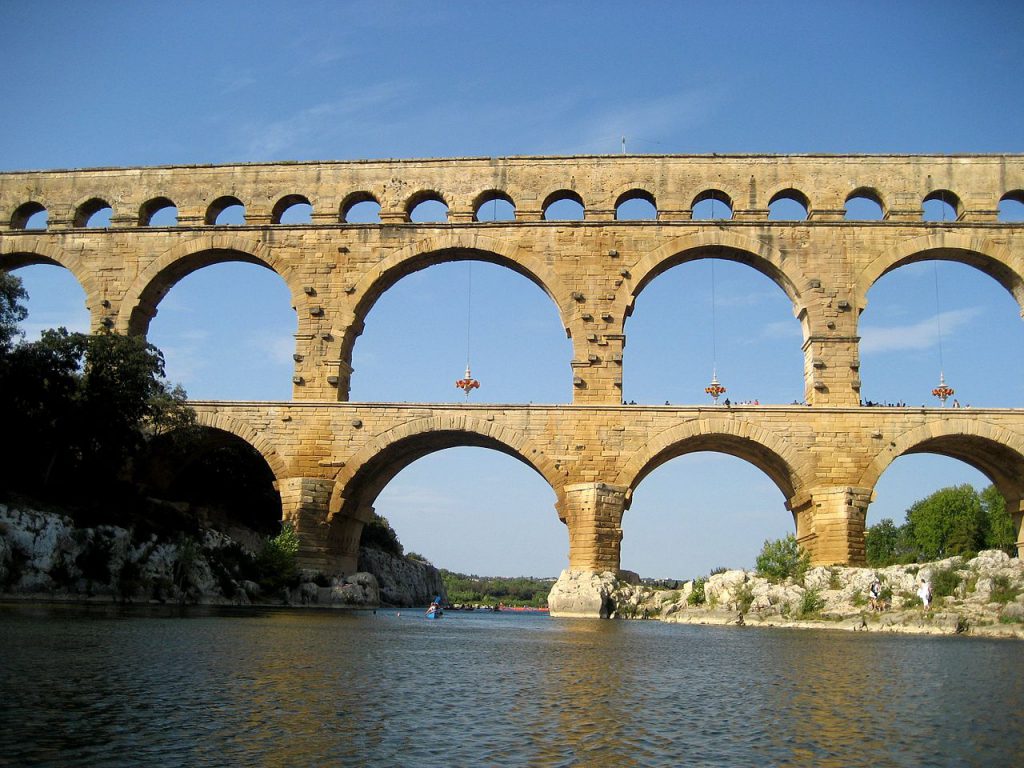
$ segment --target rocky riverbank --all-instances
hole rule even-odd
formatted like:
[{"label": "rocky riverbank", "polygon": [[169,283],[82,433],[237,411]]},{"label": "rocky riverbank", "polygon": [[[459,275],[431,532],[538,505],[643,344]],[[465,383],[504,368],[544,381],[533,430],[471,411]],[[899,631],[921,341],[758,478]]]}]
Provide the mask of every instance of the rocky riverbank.
[{"label": "rocky riverbank", "polygon": [[369,549],[360,550],[359,572],[341,578],[312,573],[300,573],[284,581],[259,569],[261,538],[252,534],[232,537],[213,529],[202,530],[198,535],[164,540],[154,534],[140,538],[131,530],[115,526],[76,527],[70,518],[61,514],[0,504],[0,594],[12,599],[70,601],[171,602],[234,605],[314,605],[359,608],[424,605],[444,590],[438,570],[429,565]]},{"label": "rocky riverbank", "polygon": [[[970,559],[955,557],[937,562],[881,568],[818,567],[809,570],[801,579],[774,583],[746,570],[728,570],[701,580],[686,582],[678,590],[656,590],[643,585],[629,574],[563,572],[549,599],[553,615],[585,615],[632,619],[655,619],[672,623],[828,628],[855,631],[924,634],[951,634],[1024,638],[1024,563],[999,551],[986,551]],[[916,593],[923,579],[931,585],[934,600],[926,611]],[[877,578],[882,586],[878,609],[872,607],[868,589]]]}]

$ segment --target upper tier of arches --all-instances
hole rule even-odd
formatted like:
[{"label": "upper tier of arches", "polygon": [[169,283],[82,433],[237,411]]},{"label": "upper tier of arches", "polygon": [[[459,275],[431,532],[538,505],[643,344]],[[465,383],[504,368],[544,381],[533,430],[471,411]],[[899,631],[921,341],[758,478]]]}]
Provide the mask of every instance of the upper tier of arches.
[{"label": "upper tier of arches", "polygon": [[[815,158],[808,156],[561,158],[505,158],[488,160],[406,161],[95,170],[84,172],[33,172],[0,174],[0,228],[12,230],[58,228],[182,226],[286,226],[427,222],[681,220],[709,218],[747,220],[996,222],[1024,220],[1024,159],[1016,155],[927,157],[863,156]],[[433,206],[428,218],[416,214],[425,202]],[[243,215],[223,217],[225,210],[238,208]],[[710,217],[703,212],[704,203],[713,208]]]}]

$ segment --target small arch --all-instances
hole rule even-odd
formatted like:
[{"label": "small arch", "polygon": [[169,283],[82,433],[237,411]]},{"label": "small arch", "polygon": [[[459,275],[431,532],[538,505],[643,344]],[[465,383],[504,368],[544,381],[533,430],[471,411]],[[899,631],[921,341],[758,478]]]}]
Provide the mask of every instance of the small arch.
[{"label": "small arch", "polygon": [[963,208],[962,203],[957,195],[948,189],[938,189],[925,196],[922,202],[922,221],[931,222],[938,222],[957,221],[963,214]]},{"label": "small arch", "polygon": [[492,189],[478,195],[473,204],[474,216],[474,221],[481,222],[516,221],[516,208],[513,200],[506,192],[496,189]]},{"label": "small arch", "polygon": [[222,196],[213,201],[207,209],[204,221],[206,225],[240,225],[245,224],[245,205],[235,196]]},{"label": "small arch", "polygon": [[658,213],[654,195],[644,189],[634,188],[620,195],[615,204],[615,218],[620,221],[633,220],[657,220]]},{"label": "small arch", "polygon": [[846,199],[844,219],[848,221],[882,221],[885,217],[885,211],[879,192],[872,188],[860,187],[849,194]]},{"label": "small arch", "polygon": [[414,223],[443,223],[448,221],[448,206],[442,195],[438,192],[430,190],[425,190],[412,195],[408,200],[405,208],[408,221]]},{"label": "small arch", "polygon": [[312,206],[307,197],[297,194],[292,194],[281,198],[272,209],[271,224],[309,224],[312,220]]},{"label": "small arch", "polygon": [[178,211],[173,201],[166,197],[158,197],[147,201],[140,207],[139,218],[139,226],[176,226]]},{"label": "small arch", "polygon": [[73,226],[77,228],[104,228],[110,226],[110,219],[113,212],[109,203],[100,198],[91,198],[77,208],[73,218]]},{"label": "small arch", "polygon": [[1024,222],[1024,190],[1013,190],[1003,195],[999,202],[999,209],[998,220],[1002,222]]},{"label": "small arch", "polygon": [[582,221],[585,217],[585,205],[580,195],[574,191],[563,189],[549,194],[542,204],[542,218],[546,221]]},{"label": "small arch", "polygon": [[768,220],[775,220],[800,221],[807,220],[810,204],[806,195],[797,189],[787,188],[777,192],[770,198],[768,207],[769,211]]},{"label": "small arch", "polygon": [[733,204],[731,198],[723,191],[716,189],[708,189],[697,195],[691,203],[692,215],[692,220],[731,220],[733,216]]},{"label": "small arch", "polygon": [[380,214],[381,206],[379,201],[372,193],[365,191],[358,191],[349,194],[344,199],[340,208],[340,219],[343,223],[366,224],[373,224],[380,223]]},{"label": "small arch", "polygon": [[48,212],[42,204],[35,201],[29,201],[18,207],[12,216],[10,224],[11,229],[20,230],[46,230],[48,226]]},{"label": "small arch", "polygon": [[288,476],[287,464],[267,438],[264,433],[258,433],[252,427],[227,413],[221,412],[216,405],[205,405],[201,403],[190,403],[196,415],[196,423],[201,426],[230,433],[246,442],[256,450],[264,459],[278,482]]}]

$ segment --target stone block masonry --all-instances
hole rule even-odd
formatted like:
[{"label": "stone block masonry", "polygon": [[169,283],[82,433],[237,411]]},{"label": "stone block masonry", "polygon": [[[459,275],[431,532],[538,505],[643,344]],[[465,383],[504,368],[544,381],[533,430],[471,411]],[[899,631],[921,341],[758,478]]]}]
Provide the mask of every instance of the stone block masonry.
[{"label": "stone block masonry", "polygon": [[[0,173],[0,269],[47,262],[69,268],[84,288],[93,327],[144,335],[167,290],[192,271],[225,261],[244,261],[272,268],[288,286],[298,319],[291,403],[194,403],[203,424],[244,438],[262,454],[277,479],[284,517],[297,527],[304,567],[338,573],[355,570],[360,532],[381,489],[409,462],[429,452],[462,445],[490,447],[516,457],[540,473],[555,491],[555,513],[565,523],[568,564],[580,572],[618,572],[622,526],[633,490],[656,466],[693,450],[723,451],[762,468],[782,491],[798,537],[818,564],[863,562],[865,516],[876,482],[890,462],[907,453],[932,452],[964,460],[988,475],[1006,498],[1020,534],[1024,492],[1024,411],[1018,409],[860,408],[859,322],[869,288],[889,270],[929,258],[960,261],[987,272],[1024,306],[1024,226],[997,221],[1000,199],[1024,200],[1024,157],[1017,155],[903,156],[738,156],[484,157],[480,158],[125,168]],[[497,263],[527,276],[551,298],[572,341],[572,403],[558,407],[349,403],[353,346],[375,301],[402,277],[432,264],[469,258]],[[764,273],[784,291],[803,330],[805,405],[719,408],[622,406],[626,317],[646,285],[672,266],[700,258],[730,259]],[[845,204],[854,197],[874,200],[882,215],[875,221],[846,221]],[[769,221],[768,208],[782,198],[799,202],[808,214],[802,221]],[[412,210],[427,199],[447,206],[446,223],[413,224]],[[619,205],[638,198],[651,204],[653,220],[618,221]],[[569,198],[583,205],[580,221],[548,221],[549,206]],[[499,198],[515,205],[514,221],[486,222],[486,204]],[[378,203],[380,223],[356,224],[346,220],[356,203]],[[937,198],[952,206],[949,221],[923,222],[922,205]],[[722,204],[725,220],[694,220],[693,209],[711,198]],[[313,207],[309,224],[281,224],[284,211],[298,202]],[[220,212],[236,203],[245,207],[245,225],[217,224]],[[174,206],[177,225],[153,226],[155,212]],[[109,226],[90,226],[98,212],[110,209]]]}]

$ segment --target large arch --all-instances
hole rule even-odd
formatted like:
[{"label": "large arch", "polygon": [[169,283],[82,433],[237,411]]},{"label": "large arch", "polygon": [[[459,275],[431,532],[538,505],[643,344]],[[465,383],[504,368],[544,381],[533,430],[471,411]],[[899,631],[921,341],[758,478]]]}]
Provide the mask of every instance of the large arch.
[{"label": "large arch", "polygon": [[562,476],[553,460],[521,433],[487,420],[465,415],[446,415],[417,420],[379,434],[348,460],[336,476],[329,506],[328,523],[336,517],[356,517],[359,509],[371,506],[379,493],[400,471],[416,460],[434,452],[454,447],[481,447],[496,450],[519,460],[540,474],[555,492],[560,518],[563,506]]},{"label": "large arch", "polygon": [[633,491],[642,480],[655,469],[673,459],[688,453],[699,451],[710,451],[724,453],[745,460],[762,470],[777,486],[787,500],[791,500],[807,487],[814,476],[814,463],[810,456],[785,442],[770,431],[747,422],[740,422],[724,417],[713,416],[690,421],[668,429],[654,436],[625,462],[615,480],[615,484],[628,488],[627,505]]},{"label": "large arch", "polygon": [[794,316],[799,318],[807,311],[800,287],[808,285],[808,280],[793,262],[786,263],[782,253],[760,241],[741,236],[717,227],[709,227],[702,231],[672,239],[644,256],[631,268],[633,288],[626,314],[631,313],[636,298],[652,280],[667,270],[684,263],[705,258],[718,258],[737,262],[751,267],[765,275],[783,290],[792,303]]},{"label": "large arch", "polygon": [[942,455],[962,461],[986,475],[1008,499],[1021,497],[1024,492],[1024,436],[983,420],[964,418],[940,419],[908,430],[883,447],[867,466],[858,483],[860,487],[873,489],[886,469],[901,455],[928,453]]},{"label": "large arch", "polygon": [[508,268],[530,280],[549,296],[555,304],[567,336],[571,333],[566,319],[572,315],[574,302],[555,272],[536,257],[495,237],[473,233],[445,233],[423,239],[392,253],[367,272],[350,291],[350,313],[340,318],[344,327],[332,329],[338,351],[337,357],[351,366],[354,342],[362,331],[367,315],[380,297],[403,277],[431,266],[442,263],[469,260],[479,260]]},{"label": "large arch", "polygon": [[93,285],[89,273],[80,256],[49,245],[40,238],[14,238],[0,240],[0,268],[11,271],[24,267],[40,264],[64,267],[72,273],[88,297],[93,297]]},{"label": "large arch", "polygon": [[260,240],[238,235],[218,235],[201,236],[169,250],[154,260],[138,276],[124,295],[117,322],[117,329],[125,334],[145,335],[160,301],[175,284],[188,275],[206,266],[227,262],[251,263],[275,271],[287,284],[292,297],[292,305],[298,313],[298,333],[305,333],[304,325],[309,323],[309,312],[302,312],[309,301],[300,287],[296,285],[291,268],[276,257],[273,251]]},{"label": "large arch", "polygon": [[1016,263],[1008,249],[1003,245],[983,236],[973,236],[944,232],[937,232],[902,242],[878,256],[864,268],[856,279],[855,298],[857,308],[862,311],[866,308],[868,291],[884,275],[900,267],[920,261],[937,260],[955,261],[975,268],[991,276],[1015,298],[1024,317],[1024,264]]},{"label": "large arch", "polygon": [[287,466],[275,447],[263,434],[259,433],[246,423],[219,412],[214,408],[208,409],[203,407],[201,403],[192,403],[196,416],[196,423],[201,426],[229,433],[241,439],[254,448],[263,458],[272,472],[277,482],[288,475]]},{"label": "large arch", "polygon": [[71,273],[80,285],[86,297],[86,308],[90,313],[92,326],[95,331],[99,323],[99,318],[95,312],[95,305],[103,298],[98,296],[90,274],[80,256],[49,245],[39,238],[0,240],[0,268],[11,271],[24,267],[36,265],[49,265],[63,267]]}]

